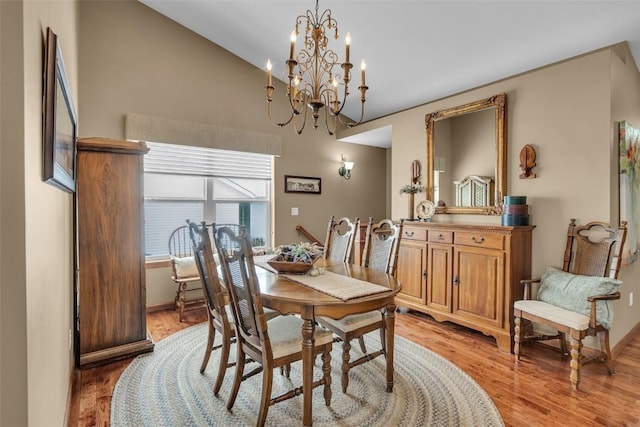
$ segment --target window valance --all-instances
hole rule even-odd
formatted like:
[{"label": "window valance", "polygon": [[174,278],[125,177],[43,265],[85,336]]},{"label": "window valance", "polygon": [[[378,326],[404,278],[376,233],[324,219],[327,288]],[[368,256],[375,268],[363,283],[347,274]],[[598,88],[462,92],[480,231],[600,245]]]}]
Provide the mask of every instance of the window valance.
[{"label": "window valance", "polygon": [[271,134],[221,127],[213,125],[190,122],[131,113],[127,113],[125,119],[125,138],[129,140],[136,140],[162,142],[172,144],[187,145],[255,153],[268,154],[281,157],[282,145],[282,140],[280,136]]}]

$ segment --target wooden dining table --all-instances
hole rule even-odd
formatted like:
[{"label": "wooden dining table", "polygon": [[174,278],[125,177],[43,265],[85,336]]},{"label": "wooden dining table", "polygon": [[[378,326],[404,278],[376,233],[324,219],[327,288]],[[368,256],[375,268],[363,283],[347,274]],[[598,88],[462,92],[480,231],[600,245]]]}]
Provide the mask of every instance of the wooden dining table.
[{"label": "wooden dining table", "polygon": [[[294,277],[289,278],[263,268],[255,268],[260,283],[261,299],[264,306],[278,311],[282,314],[298,314],[303,320],[302,333],[303,426],[312,426],[312,391],[314,360],[313,354],[315,322],[316,316],[327,316],[338,320],[348,315],[383,309],[386,341],[386,392],[392,392],[394,380],[394,354],[395,296],[401,288],[400,284],[393,276],[386,273],[352,264],[333,262],[329,260],[321,259],[315,263],[315,267],[365,282],[386,287],[386,291],[344,300],[296,282]],[[322,279],[321,273],[317,278]]]}]

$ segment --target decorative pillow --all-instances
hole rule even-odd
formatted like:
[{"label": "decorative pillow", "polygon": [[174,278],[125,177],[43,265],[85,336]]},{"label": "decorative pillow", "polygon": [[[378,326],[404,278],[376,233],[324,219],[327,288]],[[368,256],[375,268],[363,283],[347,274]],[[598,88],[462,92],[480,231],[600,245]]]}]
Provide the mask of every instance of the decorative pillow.
[{"label": "decorative pillow", "polygon": [[[584,315],[589,316],[591,303],[586,299],[590,296],[615,294],[622,283],[622,281],[605,277],[575,275],[552,267],[547,267],[542,277],[537,299]],[[596,321],[606,328],[610,330],[613,318],[613,311],[611,301],[597,301],[596,306]]]},{"label": "decorative pillow", "polygon": [[185,257],[181,258],[177,257],[171,257],[172,261],[174,262],[176,273],[178,279],[190,277],[199,276],[199,273],[193,256],[189,257]]}]

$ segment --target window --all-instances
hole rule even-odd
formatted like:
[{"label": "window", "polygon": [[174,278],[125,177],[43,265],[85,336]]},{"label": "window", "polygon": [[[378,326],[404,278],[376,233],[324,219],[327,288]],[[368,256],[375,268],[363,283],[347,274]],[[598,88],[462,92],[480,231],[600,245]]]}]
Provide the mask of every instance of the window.
[{"label": "window", "polygon": [[148,142],[150,151],[144,158],[144,192],[146,257],[153,259],[168,257],[168,237],[174,229],[185,224],[186,219],[198,222],[225,224],[240,224],[246,227],[253,239],[254,246],[271,246],[270,228],[272,155],[240,152],[188,146]]}]

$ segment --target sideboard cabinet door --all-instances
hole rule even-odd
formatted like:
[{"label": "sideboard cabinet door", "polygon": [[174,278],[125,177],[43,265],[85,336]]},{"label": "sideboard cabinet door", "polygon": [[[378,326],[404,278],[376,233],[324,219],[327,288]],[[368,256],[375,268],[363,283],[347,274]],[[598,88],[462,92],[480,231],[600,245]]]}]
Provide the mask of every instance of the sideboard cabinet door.
[{"label": "sideboard cabinet door", "polygon": [[425,304],[426,300],[427,254],[426,235],[424,230],[415,230],[410,227],[404,227],[398,250],[398,258],[396,270],[396,275],[402,286],[400,293],[404,302],[409,303],[409,307],[414,308],[414,303],[419,307]]}]

